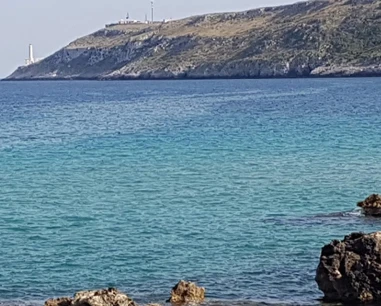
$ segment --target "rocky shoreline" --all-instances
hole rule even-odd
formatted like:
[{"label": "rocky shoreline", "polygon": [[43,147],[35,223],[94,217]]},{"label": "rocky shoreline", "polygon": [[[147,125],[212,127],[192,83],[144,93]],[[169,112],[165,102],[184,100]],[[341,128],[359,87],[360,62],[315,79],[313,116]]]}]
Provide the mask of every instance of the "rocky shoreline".
[{"label": "rocky shoreline", "polygon": [[101,76],[87,77],[75,77],[71,76],[65,77],[47,77],[25,78],[14,78],[10,77],[0,80],[2,82],[13,82],[46,81],[133,81],[152,80],[150,81],[159,80],[217,80],[255,80],[266,79],[270,80],[275,79],[312,79],[347,78],[362,78],[381,77],[381,67],[374,68],[370,69],[357,67],[359,68],[352,70],[335,69],[331,70],[322,70],[322,72],[318,72],[305,75],[296,75],[292,74],[288,75],[250,76],[245,76],[235,75],[229,76],[207,75],[200,76],[186,75],[178,75],[166,76],[160,73],[153,76],[148,74],[140,75],[126,75],[114,77],[105,77]]}]

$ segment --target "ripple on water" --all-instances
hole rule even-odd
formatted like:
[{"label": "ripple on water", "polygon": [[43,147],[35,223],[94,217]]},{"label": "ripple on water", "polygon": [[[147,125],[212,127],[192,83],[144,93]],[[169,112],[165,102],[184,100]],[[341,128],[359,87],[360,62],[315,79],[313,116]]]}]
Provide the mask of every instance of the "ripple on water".
[{"label": "ripple on water", "polygon": [[21,300],[26,305],[37,304],[49,297],[71,295],[78,290],[116,286],[142,303],[165,301],[172,286],[180,279],[190,279],[207,288],[209,300],[206,305],[254,305],[258,303],[302,305],[317,304],[321,295],[313,280],[322,245],[355,231],[376,231],[381,220],[363,217],[355,208],[358,201],[378,190],[381,181],[379,115],[381,111],[379,79],[347,79],[342,80],[259,80],[166,82],[62,82],[0,83],[0,236],[0,298],[4,304]]}]

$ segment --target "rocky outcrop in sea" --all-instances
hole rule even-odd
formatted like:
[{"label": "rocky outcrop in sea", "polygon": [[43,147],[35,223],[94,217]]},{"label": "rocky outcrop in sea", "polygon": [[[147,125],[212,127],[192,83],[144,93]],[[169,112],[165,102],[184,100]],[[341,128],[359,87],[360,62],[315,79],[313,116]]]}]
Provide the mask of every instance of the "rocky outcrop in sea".
[{"label": "rocky outcrop in sea", "polygon": [[377,194],[373,194],[367,198],[363,201],[358,203],[357,206],[362,208],[363,213],[366,215],[370,216],[381,217],[381,196]]},{"label": "rocky outcrop in sea", "polygon": [[113,288],[108,289],[91,291],[82,291],[75,294],[73,298],[65,298],[51,299],[45,302],[45,306],[136,306],[135,302],[126,295],[118,290]]},{"label": "rocky outcrop in sea", "polygon": [[[45,302],[45,306],[138,306],[130,297],[114,288],[109,288],[109,289],[82,291],[75,294],[73,298],[65,297],[50,299]],[[187,304],[191,303],[196,304],[203,302],[205,298],[205,288],[199,287],[194,283],[182,280],[171,290],[171,296],[168,302],[178,305]],[[149,304],[146,306],[160,306],[160,304]]]},{"label": "rocky outcrop in sea", "polygon": [[371,233],[372,234],[354,233],[345,237],[343,241],[335,240],[323,247],[321,254],[319,265],[316,272],[316,281],[320,289],[324,294],[324,300],[328,302],[350,302],[352,303],[381,301],[381,232]]},{"label": "rocky outcrop in sea", "polygon": [[200,303],[204,301],[205,297],[205,288],[199,287],[194,283],[182,280],[174,287],[173,288],[171,292],[171,298],[167,301],[174,304],[195,303]]}]

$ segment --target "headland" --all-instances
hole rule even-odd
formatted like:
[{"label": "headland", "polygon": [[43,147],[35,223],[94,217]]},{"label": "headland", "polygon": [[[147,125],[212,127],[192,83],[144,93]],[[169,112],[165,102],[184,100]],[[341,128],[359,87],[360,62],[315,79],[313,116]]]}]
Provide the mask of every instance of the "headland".
[{"label": "headland", "polygon": [[317,0],[282,6],[256,9],[237,13],[221,13],[196,16],[167,22],[112,24],[92,34],[78,39],[46,58],[30,65],[20,67],[5,80],[113,80],[136,79],[192,79],[215,78],[265,78],[381,76],[381,3],[376,0]]}]

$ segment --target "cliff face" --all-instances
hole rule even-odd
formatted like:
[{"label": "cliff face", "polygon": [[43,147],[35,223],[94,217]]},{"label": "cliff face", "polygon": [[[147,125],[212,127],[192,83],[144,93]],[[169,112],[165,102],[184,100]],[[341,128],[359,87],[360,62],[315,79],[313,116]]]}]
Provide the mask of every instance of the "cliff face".
[{"label": "cliff face", "polygon": [[75,41],[39,63],[17,69],[8,79],[99,79],[170,78],[279,77],[311,76],[381,75],[381,2],[377,0],[317,0],[279,7],[259,9],[237,13],[213,14],[193,17],[167,23],[118,25],[106,28]]}]

